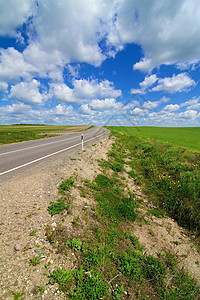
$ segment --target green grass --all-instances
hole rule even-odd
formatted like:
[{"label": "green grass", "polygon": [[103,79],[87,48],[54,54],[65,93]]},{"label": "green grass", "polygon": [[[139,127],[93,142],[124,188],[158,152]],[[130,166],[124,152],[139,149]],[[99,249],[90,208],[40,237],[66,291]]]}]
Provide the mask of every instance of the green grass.
[{"label": "green grass", "polygon": [[194,150],[196,150],[200,152],[200,127],[139,127],[141,126],[135,127],[119,127],[111,126],[106,128],[114,130],[121,132],[129,136],[136,136],[148,138],[153,139],[156,143],[156,139],[158,141],[167,142],[174,145],[188,148]]},{"label": "green grass", "polygon": [[[20,124],[18,125],[0,125],[0,144],[6,144],[20,142],[24,141],[33,140],[50,137],[56,135],[56,132],[60,132],[69,131],[70,133],[70,129],[75,127],[77,126],[64,126],[44,125],[36,125]],[[90,126],[91,129],[94,126]],[[77,129],[78,132],[81,129]]]},{"label": "green grass", "polygon": [[[138,134],[138,131],[134,136],[135,128],[129,128],[129,135],[125,128],[115,127],[113,133],[119,138],[114,148],[120,152],[122,148],[128,149],[129,166],[133,169],[127,173],[139,184],[145,184],[145,191],[156,205],[167,212],[172,217],[176,219],[180,225],[190,229],[199,230],[200,226],[200,156],[198,152],[186,150],[179,146],[174,147],[170,143],[162,142],[163,143],[156,142],[152,139],[148,139]],[[191,128],[191,131],[198,132],[199,128]],[[174,139],[179,130],[174,129]],[[121,132],[126,134],[120,135]]]},{"label": "green grass", "polygon": [[48,208],[47,209],[48,212],[53,216],[62,212],[66,209],[69,213],[70,202],[68,193],[70,191],[74,184],[74,179],[71,177],[63,181],[62,181],[58,188],[59,192],[62,196],[63,197],[58,198],[57,202],[50,202],[50,204]]}]

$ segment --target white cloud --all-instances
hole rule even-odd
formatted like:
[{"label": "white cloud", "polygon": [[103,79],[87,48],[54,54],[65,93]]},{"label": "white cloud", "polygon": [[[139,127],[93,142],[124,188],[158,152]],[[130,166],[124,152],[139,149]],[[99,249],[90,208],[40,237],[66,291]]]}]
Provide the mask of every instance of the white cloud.
[{"label": "white cloud", "polygon": [[154,73],[153,75],[147,76],[146,76],[144,81],[140,83],[140,86],[142,90],[146,90],[146,89],[154,84],[158,79],[156,75]]},{"label": "white cloud", "polygon": [[153,101],[155,102],[150,101],[146,101],[146,103],[145,101],[142,107],[143,109],[150,110],[155,109],[160,103],[160,101]]},{"label": "white cloud", "polygon": [[191,105],[187,107],[187,110],[196,110],[194,109],[199,110],[200,110],[200,103],[196,103],[196,104]]},{"label": "white cloud", "polygon": [[116,98],[121,96],[122,95],[121,90],[116,90],[114,86],[113,82],[106,80],[100,82],[97,80],[89,80],[82,79],[78,80],[74,80],[73,84],[74,86],[75,93],[79,98],[83,99],[102,98],[100,99],[107,97],[114,97]]},{"label": "white cloud", "polygon": [[73,89],[64,84],[51,84],[51,92],[53,97],[58,101],[69,103],[78,103],[79,101],[79,99],[76,99],[74,96],[74,94]]},{"label": "white cloud", "polygon": [[0,81],[0,91],[7,91],[8,85],[6,82],[2,81],[1,83]]},{"label": "white cloud", "polygon": [[200,99],[200,97],[198,98],[194,98],[188,101],[184,102],[180,104],[181,107],[186,106],[194,105],[197,104]]},{"label": "white cloud", "polygon": [[112,98],[107,98],[109,99],[102,100],[96,99],[91,101],[89,104],[93,110],[98,111],[103,111],[113,109],[117,110],[121,108],[122,107],[122,103],[120,102],[116,102],[116,99]]},{"label": "white cloud", "polygon": [[172,76],[174,77],[168,77],[161,79],[158,80],[158,85],[151,90],[153,91],[163,91],[169,93],[173,93],[185,91],[195,85],[195,81],[188,77],[186,73],[180,73],[182,74],[174,75]]},{"label": "white cloud", "polygon": [[73,115],[74,111],[73,112],[73,107],[71,105],[67,106],[62,104],[58,104],[57,106],[49,110],[49,112],[47,111],[46,113],[49,115],[58,117],[59,116],[66,116]]},{"label": "white cloud", "polygon": [[30,73],[32,73],[36,71],[33,66],[28,63],[24,60],[23,54],[13,48],[9,48],[7,49],[0,49],[0,80],[10,82],[16,82],[20,80],[20,78],[28,78],[30,77]]},{"label": "white cloud", "polygon": [[181,107],[179,105],[175,104],[174,105],[172,104],[168,105],[162,110],[167,111],[171,111],[169,112],[174,111],[175,111],[179,109]]},{"label": "white cloud", "polygon": [[51,92],[57,101],[59,101],[71,103],[80,103],[87,100],[98,98],[103,99],[103,98],[112,97],[116,98],[120,96],[121,96],[121,90],[116,90],[113,83],[107,80],[102,81],[94,80],[79,79],[81,80],[75,80],[71,83],[73,83],[73,88],[71,88],[64,84],[56,83],[51,84]]},{"label": "white cloud", "polygon": [[46,100],[46,95],[39,92],[40,84],[40,82],[34,79],[30,82],[20,82],[20,83],[16,85],[13,85],[12,84],[10,93],[8,97],[16,100],[23,103],[28,104],[36,105],[40,105],[44,104],[45,98]]},{"label": "white cloud", "polygon": [[178,63],[179,65],[187,64],[187,66],[191,65],[195,62],[199,61],[200,57],[200,42],[199,38],[200,34],[200,24],[199,22],[200,8],[198,0],[170,1],[161,0],[143,1],[136,1],[128,0],[126,1],[120,1],[119,16],[118,14],[117,25],[122,41],[130,43],[133,42],[137,43],[142,46],[144,56],[139,62],[134,65],[134,69],[144,71],[148,71],[163,64],[169,65]]},{"label": "white cloud", "polygon": [[187,119],[196,120],[197,116],[197,111],[193,110],[190,110],[183,112],[179,114],[179,117],[185,119]]},{"label": "white cloud", "polygon": [[152,74],[154,75],[146,76],[144,80],[144,81],[139,84],[140,85],[140,89],[131,89],[131,94],[145,94],[147,88],[148,88],[154,84],[158,79],[156,75],[157,74]]},{"label": "white cloud", "polygon": [[34,1],[28,0],[2,0],[0,4],[0,35],[5,36],[17,36],[16,28],[26,22],[28,18],[32,16],[34,12]]},{"label": "white cloud", "polygon": [[95,113],[96,112],[92,111],[91,107],[87,104],[82,104],[80,107],[79,111],[81,114],[90,115],[94,115]]},{"label": "white cloud", "polygon": [[142,117],[147,115],[149,111],[146,109],[144,109],[137,107],[131,111],[131,115],[139,117]]},{"label": "white cloud", "polygon": [[99,42],[105,37],[108,29],[105,24],[108,26],[109,21],[112,17],[111,13],[112,11],[113,1],[103,0],[105,1],[99,0],[93,1],[89,0],[84,1],[82,0],[72,1],[60,0],[58,4],[57,0],[47,4],[46,1],[42,0],[38,2],[37,13],[33,19],[32,27],[37,35],[37,40],[41,44],[36,46],[33,38],[28,51],[33,53],[32,47],[37,48],[39,53],[49,56],[52,53],[59,52],[59,55],[67,62],[85,62],[90,63],[96,66],[100,65],[106,57],[99,46]]},{"label": "white cloud", "polygon": [[[31,18],[27,27],[27,32],[29,39],[29,46],[25,49],[24,54],[25,60],[36,68],[44,72],[48,69],[49,64],[51,70],[58,66],[62,69],[66,63],[77,62],[86,62],[98,66],[109,56],[114,57],[117,52],[123,49],[127,43],[135,43],[142,46],[144,56],[139,62],[134,65],[134,69],[145,71],[149,71],[153,68],[162,64],[176,64],[180,66],[188,66],[198,62],[200,58],[200,25],[199,21],[200,9],[198,0],[169,1],[161,0],[144,1],[132,0],[85,0],[69,1],[63,0],[46,2],[46,0],[35,1],[27,0],[10,0],[1,2],[0,17],[0,35],[16,36],[16,29]],[[101,41],[105,45],[101,48]]]},{"label": "white cloud", "polygon": [[130,91],[132,95],[133,94],[144,95],[145,93],[146,92],[140,89],[133,89],[133,87]]},{"label": "white cloud", "polygon": [[8,105],[0,107],[0,114],[3,115],[9,114],[16,115],[20,115],[28,113],[28,111],[32,110],[31,109],[31,106],[23,104],[24,103],[15,103],[12,105]]}]

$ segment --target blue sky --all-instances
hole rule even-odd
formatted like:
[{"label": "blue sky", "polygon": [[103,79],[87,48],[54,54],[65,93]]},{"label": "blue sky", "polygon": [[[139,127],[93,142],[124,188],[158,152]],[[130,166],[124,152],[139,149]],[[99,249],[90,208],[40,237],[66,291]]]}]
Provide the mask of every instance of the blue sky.
[{"label": "blue sky", "polygon": [[200,126],[200,84],[199,80],[200,42],[200,5],[199,0],[78,0],[0,0],[0,124],[30,123],[64,125],[86,124],[103,125],[199,126]]}]

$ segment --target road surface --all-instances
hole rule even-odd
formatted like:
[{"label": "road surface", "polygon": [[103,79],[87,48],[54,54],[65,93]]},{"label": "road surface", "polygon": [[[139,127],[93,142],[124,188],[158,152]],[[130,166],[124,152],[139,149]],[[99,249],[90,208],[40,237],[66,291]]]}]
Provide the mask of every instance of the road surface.
[{"label": "road surface", "polygon": [[16,171],[31,165],[36,164],[40,161],[56,155],[63,152],[66,152],[71,149],[76,147],[81,151],[81,136],[83,133],[84,139],[84,145],[87,145],[89,142],[94,143],[98,141],[98,139],[104,135],[108,134],[108,130],[102,127],[95,127],[83,132],[72,133],[67,135],[51,138],[37,140],[7,145],[0,147],[0,176]]}]

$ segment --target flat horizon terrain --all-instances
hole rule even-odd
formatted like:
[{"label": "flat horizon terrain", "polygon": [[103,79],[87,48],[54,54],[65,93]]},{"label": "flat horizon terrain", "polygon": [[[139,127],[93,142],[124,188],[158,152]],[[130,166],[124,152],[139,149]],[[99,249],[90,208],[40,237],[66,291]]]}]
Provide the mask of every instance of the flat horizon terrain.
[{"label": "flat horizon terrain", "polygon": [[87,125],[77,125],[73,126],[69,125],[46,125],[22,124],[19,124],[15,125],[0,125],[0,145],[19,142],[44,138],[51,137],[57,135],[66,134],[72,132],[82,131],[91,128],[91,126]]},{"label": "flat horizon terrain", "polygon": [[174,145],[179,146],[185,147],[191,150],[195,150],[200,151],[200,127],[149,127],[151,126],[145,127],[140,126],[136,127],[116,126],[107,126],[108,130],[110,128],[128,135],[135,136],[139,136],[156,140],[164,142],[167,142]]}]

